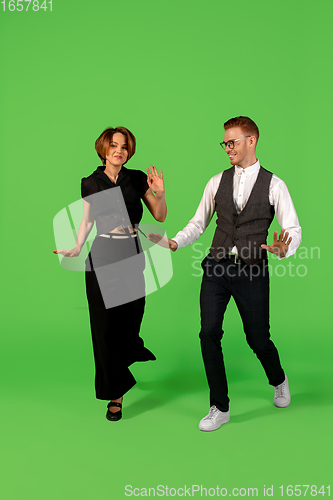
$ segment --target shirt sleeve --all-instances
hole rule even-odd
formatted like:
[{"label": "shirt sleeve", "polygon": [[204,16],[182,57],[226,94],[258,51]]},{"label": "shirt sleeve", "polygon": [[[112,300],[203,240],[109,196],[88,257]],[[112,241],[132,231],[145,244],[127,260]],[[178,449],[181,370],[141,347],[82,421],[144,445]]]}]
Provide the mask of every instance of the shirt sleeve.
[{"label": "shirt sleeve", "polygon": [[[302,239],[302,232],[294,205],[286,184],[280,179],[275,176],[273,176],[270,195],[271,202],[274,206],[277,219],[280,227],[289,233],[289,237],[293,237],[285,257],[289,257],[294,254],[301,243]],[[280,260],[284,257],[278,257]]]},{"label": "shirt sleeve", "polygon": [[222,176],[222,172],[209,180],[206,186],[201,200],[197,210],[194,216],[184,228],[183,230],[179,231],[173,239],[178,245],[178,249],[182,248],[196,241],[203,233],[209,224],[215,211],[215,200],[214,198]]},{"label": "shirt sleeve", "polygon": [[85,181],[87,180],[84,178],[82,178],[81,181],[81,194],[82,198],[84,198],[89,195],[88,189],[87,189]]},{"label": "shirt sleeve", "polygon": [[149,188],[149,186],[147,180],[147,175],[143,172],[141,170],[137,170],[136,183],[137,185],[136,188],[141,199]]}]

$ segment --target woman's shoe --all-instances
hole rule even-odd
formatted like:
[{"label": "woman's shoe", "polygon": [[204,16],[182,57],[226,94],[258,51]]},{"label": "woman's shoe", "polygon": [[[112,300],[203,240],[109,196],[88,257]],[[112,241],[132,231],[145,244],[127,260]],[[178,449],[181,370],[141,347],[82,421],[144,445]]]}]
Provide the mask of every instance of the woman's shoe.
[{"label": "woman's shoe", "polygon": [[[114,402],[109,402],[107,406],[107,411],[106,416],[107,420],[112,421],[117,421],[121,419],[122,417],[122,412],[121,407],[122,409],[122,403]],[[118,407],[121,409],[117,412],[111,412],[109,409],[111,407]]]}]

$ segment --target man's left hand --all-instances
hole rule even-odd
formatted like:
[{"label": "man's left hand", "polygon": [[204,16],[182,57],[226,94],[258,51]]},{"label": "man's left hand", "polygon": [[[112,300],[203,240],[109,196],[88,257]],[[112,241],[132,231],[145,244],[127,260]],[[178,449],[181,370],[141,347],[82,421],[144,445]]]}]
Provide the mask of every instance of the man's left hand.
[{"label": "man's left hand", "polygon": [[271,253],[278,255],[278,257],[283,258],[286,254],[288,250],[290,244],[292,240],[291,236],[288,240],[289,233],[282,229],[279,236],[278,240],[277,237],[278,232],[276,231],[274,232],[273,241],[272,245],[268,246],[264,244],[260,247],[265,249]]}]

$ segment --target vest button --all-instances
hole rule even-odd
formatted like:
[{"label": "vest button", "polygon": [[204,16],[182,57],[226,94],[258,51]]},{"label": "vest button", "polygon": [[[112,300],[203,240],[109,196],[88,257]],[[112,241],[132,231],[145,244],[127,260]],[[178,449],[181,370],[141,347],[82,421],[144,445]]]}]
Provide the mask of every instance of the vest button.
[{"label": "vest button", "polygon": [[238,240],[238,237],[234,237],[234,240]]}]

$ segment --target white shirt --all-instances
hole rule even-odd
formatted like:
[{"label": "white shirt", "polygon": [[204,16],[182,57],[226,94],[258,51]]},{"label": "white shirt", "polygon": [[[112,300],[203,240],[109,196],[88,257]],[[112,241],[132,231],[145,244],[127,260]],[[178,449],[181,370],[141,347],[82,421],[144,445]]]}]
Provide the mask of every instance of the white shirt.
[{"label": "white shirt", "polygon": [[[286,230],[292,238],[286,257],[293,255],[301,243],[301,229],[295,209],[289,192],[285,183],[273,174],[269,189],[269,203],[274,206],[277,219],[280,227]],[[187,246],[197,240],[207,227],[211,220],[215,210],[215,195],[220,184],[223,172],[216,175],[209,180],[205,188],[204,193],[197,210],[194,216],[182,231],[179,231],[173,239],[178,245],[178,249]],[[233,193],[235,204],[239,212],[243,209],[247,202],[257,178],[260,167],[259,159],[256,163],[244,169],[236,165],[233,183],[234,192]],[[237,254],[237,247],[233,247],[231,253]]]}]

